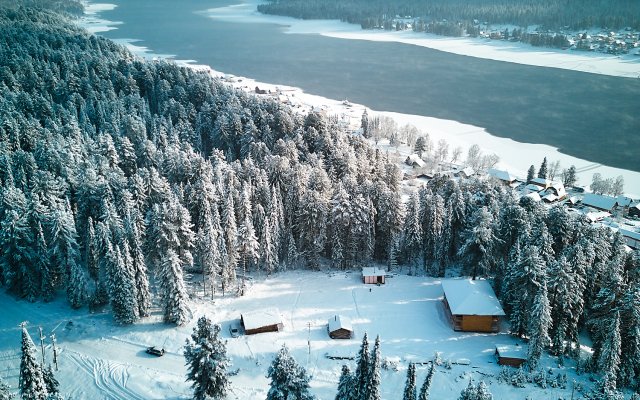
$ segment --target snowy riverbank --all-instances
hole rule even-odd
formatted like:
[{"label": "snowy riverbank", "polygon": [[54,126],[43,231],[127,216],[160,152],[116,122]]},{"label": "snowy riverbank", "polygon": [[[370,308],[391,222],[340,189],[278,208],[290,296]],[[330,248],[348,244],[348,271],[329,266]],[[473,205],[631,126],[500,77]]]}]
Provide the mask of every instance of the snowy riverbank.
[{"label": "snowy riverbank", "polygon": [[211,18],[226,21],[244,23],[272,23],[286,26],[286,32],[293,34],[320,34],[325,36],[344,39],[402,43],[429,48],[460,55],[528,65],[563,69],[622,77],[640,78],[640,56],[632,54],[618,56],[596,53],[534,47],[525,43],[500,41],[476,38],[453,38],[409,31],[362,30],[360,26],[335,20],[300,20],[295,18],[266,15],[257,12],[255,7],[262,2],[258,0],[246,0],[241,4],[207,10],[205,14]]},{"label": "snowy riverbank", "polygon": [[[460,146],[465,156],[468,148],[474,144],[478,144],[485,155],[494,153],[500,157],[499,168],[506,169],[518,176],[524,177],[530,165],[538,166],[545,156],[550,162],[559,160],[563,169],[574,165],[578,172],[578,184],[588,186],[594,173],[598,172],[605,178],[623,176],[625,183],[625,192],[632,197],[640,197],[640,173],[606,166],[564,154],[552,146],[517,142],[511,139],[497,137],[490,134],[483,128],[454,121],[416,115],[403,114],[372,110],[367,108],[369,115],[385,115],[395,119],[399,126],[409,124],[429,134],[434,143],[443,138],[449,143],[450,149]],[[206,14],[212,18],[232,22],[255,23],[275,23],[288,25],[288,32],[301,34],[309,33],[360,34],[385,35],[385,32],[375,32],[361,31],[357,26],[336,21],[303,21],[285,17],[276,17],[263,15],[255,12],[256,0],[237,5],[207,10]],[[354,126],[358,124],[366,106],[353,104],[347,106],[340,100],[329,99],[304,92],[298,88],[267,84],[244,77],[235,77],[227,80],[238,88],[251,91],[257,86],[264,90],[281,91],[288,102],[302,111],[314,108],[324,109],[328,115],[337,115]],[[137,44],[140,40],[132,39],[121,39],[115,41],[128,47],[133,53],[145,58],[170,58],[181,64],[195,68],[208,70],[213,76],[228,77],[225,73],[213,70],[208,66],[197,65],[197,60],[179,60],[172,56],[155,54],[152,50]],[[99,33],[117,28],[118,23],[105,20],[100,17],[100,11],[113,9],[114,5],[93,3],[87,3],[89,15],[79,24],[92,32]],[[600,65],[612,66],[621,63],[611,56]],[[561,64],[563,59],[569,55],[558,54],[557,64]],[[458,39],[439,38],[435,40],[454,41]],[[565,58],[564,65],[569,66],[569,62]],[[522,48],[531,46],[519,44]],[[535,54],[528,57],[535,60]],[[459,39],[465,41],[473,39]]]}]

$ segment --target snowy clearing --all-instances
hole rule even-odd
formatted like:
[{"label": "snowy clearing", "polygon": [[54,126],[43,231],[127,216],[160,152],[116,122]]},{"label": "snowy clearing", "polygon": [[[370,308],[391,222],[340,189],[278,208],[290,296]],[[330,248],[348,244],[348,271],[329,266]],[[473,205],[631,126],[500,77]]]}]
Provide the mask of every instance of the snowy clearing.
[{"label": "snowy clearing", "polygon": [[[185,378],[183,347],[199,316],[204,315],[221,324],[233,370],[239,369],[238,375],[231,377],[233,391],[229,399],[265,399],[269,383],[265,373],[280,345],[286,343],[294,357],[310,373],[312,391],[320,399],[334,398],[342,363],[355,367],[355,361],[331,360],[327,356],[356,356],[364,332],[368,332],[371,342],[380,334],[383,360],[396,361],[399,368],[382,371],[382,399],[397,399],[402,392],[409,362],[427,363],[439,351],[443,360],[453,362],[451,369],[438,366],[431,392],[433,398],[455,398],[470,380],[485,380],[495,398],[569,398],[572,387],[540,389],[532,383],[522,390],[497,381],[501,369],[494,357],[495,346],[520,342],[503,331],[498,334],[454,332],[445,314],[442,302],[442,288],[438,279],[410,276],[399,274],[388,279],[387,284],[380,286],[361,284],[360,272],[304,272],[283,273],[253,280],[246,296],[193,300],[191,304],[194,318],[183,328],[162,324],[160,315],[156,314],[133,326],[121,327],[115,325],[110,314],[89,314],[86,309],[73,311],[61,300],[46,304],[18,301],[3,293],[0,298],[5,307],[0,326],[0,367],[7,382],[16,389],[20,359],[20,321],[29,320],[28,329],[38,346],[37,327],[42,326],[46,335],[56,332],[60,357],[60,370],[57,374],[62,392],[78,399],[191,399],[191,390]],[[278,307],[284,322],[284,331],[232,338],[228,328],[239,319],[240,313]],[[338,313],[352,318],[356,336],[350,340],[330,340],[327,331],[327,319]],[[559,369],[551,357],[544,356],[542,366],[567,374],[570,382],[574,379],[588,386],[586,375],[577,376],[570,361],[565,369]],[[149,345],[164,346],[166,353],[162,358],[144,353]],[[418,364],[418,380],[421,384],[429,367]],[[51,360],[51,344],[47,338],[47,360]]]}]

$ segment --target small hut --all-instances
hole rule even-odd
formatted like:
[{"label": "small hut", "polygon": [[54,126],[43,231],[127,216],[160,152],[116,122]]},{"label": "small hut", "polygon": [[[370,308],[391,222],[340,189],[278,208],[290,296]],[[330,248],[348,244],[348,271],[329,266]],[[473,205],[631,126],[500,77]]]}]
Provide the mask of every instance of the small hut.
[{"label": "small hut", "polygon": [[328,320],[328,331],[330,338],[335,339],[351,339],[354,333],[352,324],[350,319],[347,317],[339,315],[336,315]]},{"label": "small hut", "polygon": [[495,354],[499,365],[506,365],[518,368],[527,360],[527,353],[526,349],[522,346],[518,345],[496,345]]},{"label": "small hut", "polygon": [[382,269],[375,267],[362,267],[362,273],[363,283],[368,284],[385,284],[385,277],[386,271]]},{"label": "small hut", "polygon": [[276,332],[281,331],[284,327],[280,313],[277,309],[264,309],[241,314],[241,323],[246,335],[269,332]]},{"label": "small hut", "polygon": [[444,292],[444,301],[445,309],[452,322],[454,331],[487,332],[499,332],[500,317],[505,315],[500,303],[488,281],[484,280],[458,279],[449,279],[443,280],[441,284]]}]

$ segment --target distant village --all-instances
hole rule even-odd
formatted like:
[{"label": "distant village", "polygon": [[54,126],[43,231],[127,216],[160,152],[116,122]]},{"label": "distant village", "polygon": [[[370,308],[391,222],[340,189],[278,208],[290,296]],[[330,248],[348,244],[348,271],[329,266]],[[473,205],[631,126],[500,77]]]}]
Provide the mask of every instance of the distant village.
[{"label": "distant village", "polygon": [[561,204],[567,207],[568,211],[582,214],[589,223],[600,224],[620,232],[623,236],[627,245],[633,249],[640,250],[640,200],[631,198],[624,195],[612,196],[595,193],[587,193],[583,187],[566,187],[562,182],[558,181],[535,177],[528,181],[517,177],[506,170],[491,168],[485,174],[474,171],[471,167],[460,165],[447,165],[449,169],[436,174],[425,172],[425,162],[416,154],[410,154],[405,160],[406,165],[412,167],[412,171],[405,171],[404,180],[427,183],[438,175],[445,175],[453,178],[464,179],[473,177],[489,179],[502,184],[512,189],[517,195],[551,206],[557,204]]}]

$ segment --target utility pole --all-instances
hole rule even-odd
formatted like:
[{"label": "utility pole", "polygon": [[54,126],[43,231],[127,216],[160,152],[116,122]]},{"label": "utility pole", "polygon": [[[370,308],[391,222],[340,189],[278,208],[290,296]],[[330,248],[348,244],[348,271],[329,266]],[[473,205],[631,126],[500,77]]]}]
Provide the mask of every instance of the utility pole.
[{"label": "utility pole", "polygon": [[42,332],[42,328],[40,325],[39,330],[40,342],[41,346],[42,360],[42,367],[43,369],[45,365],[45,361],[44,342],[44,337]]},{"label": "utility pole", "polygon": [[53,360],[55,367],[56,373],[58,370],[57,351],[56,343],[56,339],[55,334],[52,334],[51,337],[53,348]]}]

